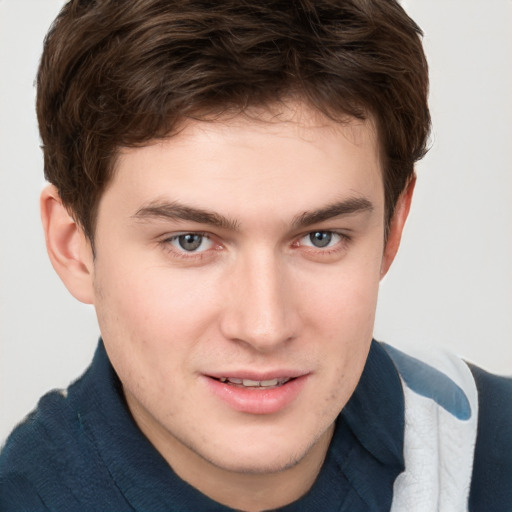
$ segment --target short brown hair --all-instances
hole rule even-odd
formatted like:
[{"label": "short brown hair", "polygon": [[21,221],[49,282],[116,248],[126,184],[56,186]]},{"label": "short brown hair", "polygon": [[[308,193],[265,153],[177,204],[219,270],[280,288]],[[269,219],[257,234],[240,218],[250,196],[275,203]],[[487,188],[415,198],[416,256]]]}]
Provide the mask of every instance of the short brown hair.
[{"label": "short brown hair", "polygon": [[170,135],[181,120],[188,118],[204,119],[229,111],[237,113],[254,106],[267,106],[297,96],[330,117],[340,119],[348,115],[363,119],[370,114],[375,119],[382,148],[387,219],[391,217],[396,201],[414,172],[414,163],[425,154],[430,125],[428,105],[428,69],[421,42],[421,30],[394,0],[72,0],[64,6],[47,34],[37,79],[37,112],[44,153],[45,177],[58,188],[61,199],[89,238],[93,240],[96,213],[101,194],[112,175],[118,148],[144,144],[152,139]]}]

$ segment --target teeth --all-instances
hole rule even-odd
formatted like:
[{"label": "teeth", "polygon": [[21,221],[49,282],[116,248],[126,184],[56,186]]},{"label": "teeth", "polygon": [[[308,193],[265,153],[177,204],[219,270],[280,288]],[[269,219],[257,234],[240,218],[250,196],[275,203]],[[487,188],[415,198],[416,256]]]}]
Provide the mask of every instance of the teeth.
[{"label": "teeth", "polygon": [[260,383],[261,382],[248,379],[243,379],[243,385],[247,387],[256,387],[260,386]]},{"label": "teeth", "polygon": [[266,380],[261,381],[257,381],[249,379],[227,378],[224,377],[219,379],[222,383],[228,382],[232,384],[242,385],[246,387],[271,387],[284,384],[290,380],[289,378],[283,378],[279,379],[277,378]]},{"label": "teeth", "polygon": [[278,380],[276,377],[275,379],[262,381],[260,382],[260,386],[264,387],[269,386],[275,386],[278,384]]}]

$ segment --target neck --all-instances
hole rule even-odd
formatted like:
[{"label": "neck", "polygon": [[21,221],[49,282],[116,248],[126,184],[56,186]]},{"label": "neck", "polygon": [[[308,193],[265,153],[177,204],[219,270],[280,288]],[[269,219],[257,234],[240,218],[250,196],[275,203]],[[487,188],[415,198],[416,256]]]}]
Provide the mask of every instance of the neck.
[{"label": "neck", "polygon": [[244,512],[255,512],[282,507],[295,501],[308,492],[317,478],[326,455],[334,429],[334,424],[318,438],[299,460],[278,471],[270,469],[251,472],[235,471],[220,467],[210,462],[182,443],[162,427],[147,421],[143,410],[130,399],[130,395],[125,393],[129,407],[138,426],[179,477],[205,495],[219,503]]}]

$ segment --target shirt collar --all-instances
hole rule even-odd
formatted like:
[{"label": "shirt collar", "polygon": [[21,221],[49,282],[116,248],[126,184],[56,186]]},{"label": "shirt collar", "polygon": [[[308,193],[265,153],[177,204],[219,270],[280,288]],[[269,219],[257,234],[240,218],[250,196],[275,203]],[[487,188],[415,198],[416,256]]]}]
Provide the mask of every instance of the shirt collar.
[{"label": "shirt collar", "polygon": [[404,467],[403,447],[404,433],[404,403],[402,386],[396,367],[387,353],[379,343],[373,341],[362,375],[354,393],[342,412],[343,417],[359,441],[377,460],[386,465]]}]

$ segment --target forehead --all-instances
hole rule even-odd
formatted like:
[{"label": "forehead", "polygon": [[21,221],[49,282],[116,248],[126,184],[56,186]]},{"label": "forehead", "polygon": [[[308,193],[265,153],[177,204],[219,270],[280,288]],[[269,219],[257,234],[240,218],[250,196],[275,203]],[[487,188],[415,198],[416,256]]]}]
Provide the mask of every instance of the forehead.
[{"label": "forehead", "polygon": [[159,199],[179,201],[193,206],[210,208],[216,210],[264,210],[296,215],[297,208],[317,208],[319,202],[333,202],[347,197],[373,194],[372,202],[379,203],[383,195],[382,174],[377,133],[373,122],[348,118],[342,122],[336,122],[302,105],[288,105],[279,109],[253,110],[243,114],[223,117],[214,121],[185,121],[177,133],[165,139],[154,141],[145,147],[121,149],[116,162],[114,176],[104,196],[119,195],[134,206]]}]

